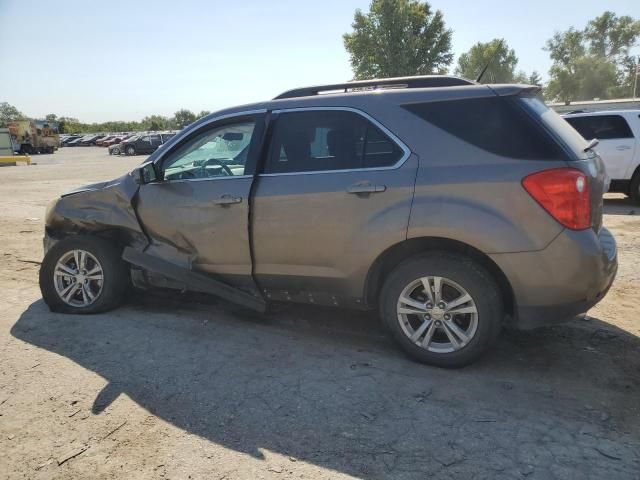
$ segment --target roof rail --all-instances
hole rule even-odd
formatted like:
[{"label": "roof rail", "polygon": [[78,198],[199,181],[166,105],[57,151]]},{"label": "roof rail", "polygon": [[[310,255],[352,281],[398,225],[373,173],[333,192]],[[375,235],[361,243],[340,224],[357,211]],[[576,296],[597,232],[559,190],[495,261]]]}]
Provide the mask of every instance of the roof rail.
[{"label": "roof rail", "polygon": [[332,93],[347,93],[348,91],[371,90],[386,88],[390,89],[395,88],[426,88],[471,85],[475,83],[459,77],[443,75],[426,75],[424,76],[414,76],[356,81],[343,83],[306,87],[289,90],[275,97],[274,100]]}]

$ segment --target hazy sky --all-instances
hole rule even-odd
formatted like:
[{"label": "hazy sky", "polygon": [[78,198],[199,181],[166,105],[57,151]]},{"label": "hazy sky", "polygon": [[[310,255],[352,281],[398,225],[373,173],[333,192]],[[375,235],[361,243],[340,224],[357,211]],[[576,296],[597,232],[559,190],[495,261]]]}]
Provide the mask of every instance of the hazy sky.
[{"label": "hazy sky", "polygon": [[[367,9],[369,0],[242,0],[118,1],[99,2],[66,0],[47,2],[32,0],[0,0],[0,101],[7,101],[28,115],[38,117],[51,113],[79,118],[83,121],[136,120],[154,113],[169,115],[183,107],[195,111],[216,109],[270,98],[285,90],[298,86],[345,81],[351,78],[350,66],[341,35],[349,30],[355,8]],[[538,0],[534,2],[518,2],[502,0],[430,0],[431,5],[443,11],[446,25],[453,30],[453,47],[456,57],[477,42],[504,37],[520,59],[519,68],[529,72],[535,69],[545,76],[549,66],[548,54],[540,49],[554,32],[574,25],[580,28],[606,9],[640,18],[640,0]]]}]

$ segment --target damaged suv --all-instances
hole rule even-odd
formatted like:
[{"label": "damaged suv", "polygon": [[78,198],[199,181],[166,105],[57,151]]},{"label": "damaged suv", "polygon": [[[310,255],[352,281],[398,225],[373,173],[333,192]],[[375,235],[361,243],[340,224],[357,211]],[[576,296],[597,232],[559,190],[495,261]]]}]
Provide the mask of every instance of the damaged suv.
[{"label": "damaged suv", "polygon": [[482,85],[446,75],[355,82],[291,90],[267,102],[223,110],[204,118],[179,133],[132,172],[112,181],[90,185],[65,194],[51,204],[46,215],[45,256],[39,276],[43,298],[53,312],[96,313],[118,307],[131,284],[141,288],[158,287],[207,292],[262,312],[271,300],[378,309],[382,320],[402,348],[417,361],[451,368],[472,362],[490,346],[504,324],[525,328],[566,320],[586,311],[604,297],[615,276],[617,265],[616,242],[602,223],[604,168],[593,147],[537,97],[538,88],[519,85]]}]

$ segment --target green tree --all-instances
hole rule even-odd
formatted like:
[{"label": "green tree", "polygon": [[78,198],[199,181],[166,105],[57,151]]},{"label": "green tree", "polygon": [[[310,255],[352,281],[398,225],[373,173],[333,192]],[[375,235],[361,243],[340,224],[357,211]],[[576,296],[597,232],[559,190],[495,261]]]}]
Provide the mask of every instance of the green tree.
[{"label": "green tree", "polygon": [[526,84],[533,85],[542,86],[543,83],[540,74],[536,71],[535,70],[528,76]]},{"label": "green tree", "polygon": [[174,113],[173,121],[177,128],[181,129],[190,124],[194,122],[196,118],[195,114],[189,110],[185,109],[182,109]]},{"label": "green tree", "polygon": [[510,48],[504,39],[494,39],[489,42],[479,42],[472,46],[468,52],[461,54],[458,60],[458,64],[455,70],[456,75],[475,80],[487,65],[487,69],[482,78],[482,82],[487,83],[506,83],[521,82],[526,83],[527,77],[523,72],[516,73],[516,69],[518,60],[514,50]]},{"label": "green tree", "polygon": [[159,115],[152,115],[144,118],[140,123],[139,129],[148,130],[152,131],[165,130],[171,128],[170,126],[171,120],[166,117]]},{"label": "green tree", "polygon": [[199,119],[207,116],[210,115],[211,112],[207,110],[201,110],[197,115],[197,119]]},{"label": "green tree", "polygon": [[549,53],[553,63],[549,73],[550,79],[544,93],[549,99],[565,101],[582,100],[597,98],[605,99],[630,95],[634,71],[635,59],[629,55],[631,49],[640,35],[640,22],[628,16],[617,17],[614,13],[608,11],[590,21],[583,30],[578,30],[573,27],[566,31],[557,33],[547,41],[545,48]]},{"label": "green tree", "polygon": [[6,102],[0,102],[0,126],[5,127],[8,122],[24,119],[26,117],[15,107]]},{"label": "green tree", "polygon": [[452,31],[446,28],[442,12],[438,10],[434,12],[429,3],[417,0],[372,0],[369,10],[366,14],[360,9],[356,10],[352,24],[353,32],[344,34],[343,38],[345,47],[350,56],[350,61],[355,79],[379,78],[422,74],[445,73],[452,61],[451,42]]}]

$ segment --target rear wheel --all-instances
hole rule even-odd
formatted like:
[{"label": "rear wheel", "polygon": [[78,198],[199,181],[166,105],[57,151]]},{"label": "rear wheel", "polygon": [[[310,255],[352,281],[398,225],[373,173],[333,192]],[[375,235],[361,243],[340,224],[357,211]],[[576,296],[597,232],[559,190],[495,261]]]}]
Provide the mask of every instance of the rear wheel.
[{"label": "rear wheel", "polygon": [[381,294],[380,307],[382,319],[403,350],[414,359],[423,363],[444,367],[460,367],[471,363],[481,356],[496,338],[500,330],[503,314],[502,300],[498,286],[486,270],[468,258],[446,252],[435,252],[410,258],[394,269],[386,280]]},{"label": "rear wheel", "polygon": [[124,297],[128,280],[126,263],[121,259],[119,250],[107,240],[90,236],[72,236],[64,239],[55,244],[46,254],[40,270],[39,281],[44,301],[52,311],[68,313],[96,313],[108,311],[120,305]]}]

